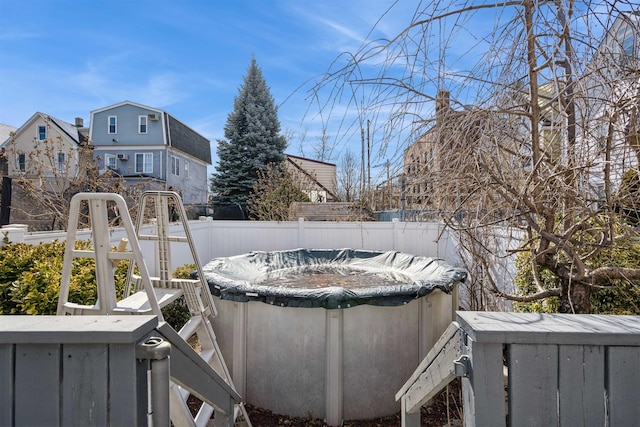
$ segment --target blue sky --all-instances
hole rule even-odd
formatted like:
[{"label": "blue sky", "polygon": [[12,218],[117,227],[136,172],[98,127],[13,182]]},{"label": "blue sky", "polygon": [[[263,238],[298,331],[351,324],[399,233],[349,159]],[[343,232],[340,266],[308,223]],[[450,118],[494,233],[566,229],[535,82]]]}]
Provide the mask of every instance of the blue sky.
[{"label": "blue sky", "polygon": [[[307,90],[342,51],[356,51],[392,2],[381,0],[239,0],[229,1],[187,0],[101,0],[81,1],[59,0],[0,0],[0,123],[19,127],[37,110],[72,123],[75,117],[82,117],[87,125],[90,111],[126,100],[164,109],[212,141],[212,152],[215,159],[215,139],[223,137],[223,128],[251,59],[254,54],[278,106],[282,130],[294,136],[288,150],[291,154],[312,156],[310,146],[316,143],[320,133],[315,117],[309,116],[302,122],[309,103]],[[398,5],[371,37],[381,37],[396,32],[410,20],[416,6],[414,1]]]},{"label": "blue sky", "polygon": [[[283,133],[290,138],[287,153],[315,158],[324,122],[332,151],[329,161],[339,163],[347,147],[359,159],[361,144],[360,128],[371,118],[373,183],[386,179],[385,169],[379,166],[389,159],[394,165],[393,175],[402,169],[402,150],[413,140],[404,130],[433,117],[433,103],[427,99],[444,86],[458,102],[473,103],[484,96],[467,76],[484,72],[487,57],[483,58],[491,38],[484,37],[513,17],[514,8],[488,9],[432,24],[425,57],[415,58],[400,53],[396,62],[386,60],[384,54],[360,64],[363,78],[385,75],[410,77],[413,86],[426,94],[428,98],[393,98],[389,86],[376,92],[361,88],[356,101],[348,99],[348,87],[342,99],[326,97],[332,108],[324,108],[321,115],[316,114],[309,90],[326,70],[340,68],[334,62],[343,52],[355,52],[367,42],[394,37],[414,19],[423,19],[429,4],[438,9],[439,3],[417,0],[94,0],[0,0],[0,123],[20,127],[36,110],[72,123],[75,117],[83,117],[87,126],[90,111],[128,100],[167,111],[211,141],[213,159],[216,164],[216,139],[223,138],[223,128],[253,55],[257,60],[277,105]],[[411,42],[420,40],[422,27],[417,28],[405,47],[415,49]],[[374,113],[363,114],[362,105],[378,102]],[[474,2],[465,0],[449,4],[449,8],[462,8]],[[387,115],[391,111],[400,112],[401,118],[392,122]],[[404,107],[411,103],[411,114],[404,114]],[[325,95],[335,86],[328,85]]]}]

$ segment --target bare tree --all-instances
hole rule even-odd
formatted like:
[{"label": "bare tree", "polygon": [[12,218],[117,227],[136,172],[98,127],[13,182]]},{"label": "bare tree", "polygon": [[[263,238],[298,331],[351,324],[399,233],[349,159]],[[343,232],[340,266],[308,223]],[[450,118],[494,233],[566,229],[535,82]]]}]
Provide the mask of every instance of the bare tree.
[{"label": "bare tree", "polygon": [[258,180],[254,186],[254,190],[247,203],[248,209],[252,219],[263,221],[282,221],[289,220],[289,213],[290,207],[293,202],[310,202],[309,196],[301,188],[309,188],[310,178],[305,175],[288,169],[284,163],[279,165],[273,164],[268,164],[266,171],[258,171]]},{"label": "bare tree", "polygon": [[359,178],[360,170],[358,161],[354,154],[347,148],[344,153],[341,159],[337,178],[338,192],[340,199],[346,202],[351,202],[357,200],[359,185],[360,187]]},{"label": "bare tree", "polygon": [[[125,178],[110,170],[100,172],[93,156],[93,147],[87,139],[82,140],[76,145],[71,145],[60,137],[54,137],[41,140],[34,138],[32,148],[28,152],[13,140],[6,145],[5,157],[12,159],[20,159],[12,178],[13,193],[12,214],[32,223],[31,225],[43,229],[66,229],[68,223],[70,200],[77,192],[115,192],[124,196],[132,216],[135,216],[139,196],[144,190],[162,188],[158,180],[146,178],[136,179],[126,182]],[[115,225],[119,223],[120,215],[115,208],[111,212],[110,222]],[[81,215],[81,222],[89,220]],[[47,117],[48,127],[51,119]]]},{"label": "bare tree", "polygon": [[[362,113],[387,123],[385,140],[390,141],[402,134],[406,140],[423,140],[426,154],[419,178],[425,182],[422,207],[437,211],[448,226],[457,231],[463,255],[473,272],[472,307],[498,307],[501,300],[527,302],[556,297],[561,312],[591,312],[591,291],[625,282],[639,286],[640,260],[625,265],[617,254],[637,245],[640,227],[621,212],[638,212],[638,161],[637,138],[640,79],[638,64],[639,15],[634,1],[595,2],[522,0],[488,4],[480,2],[455,3],[433,0],[420,3],[408,26],[392,38],[372,40],[342,62],[337,61],[314,91],[319,98],[328,93],[334,102],[317,103],[329,107],[344,101],[344,91],[366,93],[367,107],[356,106]],[[518,295],[513,284],[515,256],[525,260],[531,275],[531,288]]]}]

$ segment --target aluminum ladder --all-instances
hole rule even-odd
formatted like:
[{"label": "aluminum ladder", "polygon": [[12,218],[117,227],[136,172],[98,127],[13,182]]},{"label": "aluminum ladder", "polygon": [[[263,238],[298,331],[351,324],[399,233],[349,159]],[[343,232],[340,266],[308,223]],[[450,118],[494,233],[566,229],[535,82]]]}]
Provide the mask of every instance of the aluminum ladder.
[{"label": "aluminum ladder", "polygon": [[[138,207],[139,211],[134,229],[125,201],[121,196],[111,193],[80,193],[71,199],[70,216],[58,307],[58,314],[155,314],[163,322],[162,308],[181,297],[185,299],[191,319],[177,332],[184,341],[196,336],[201,348],[200,356],[236,391],[221,353],[211,323],[217,313],[194,245],[184,208],[178,193],[166,191],[147,191],[142,194]],[[68,302],[70,279],[73,257],[95,258],[97,291],[99,300],[92,307]],[[209,404],[203,403],[194,418],[187,403],[189,392],[172,382],[170,393],[170,419],[175,426],[207,426],[214,410]],[[171,246],[181,243],[188,244],[198,275],[198,279],[178,279],[172,277]],[[78,220],[83,201],[88,203],[94,250],[75,250]],[[127,235],[116,251],[111,250],[109,235],[109,213],[116,208]],[[114,267],[121,260],[130,260],[125,285],[124,298],[118,301],[115,293]],[[143,255],[141,242],[153,242],[157,276],[151,276]],[[252,427],[243,403],[235,406],[233,418],[238,426]],[[180,225],[184,235],[170,235],[170,224],[176,218],[175,225]],[[131,248],[131,252],[124,251],[127,243]]]}]

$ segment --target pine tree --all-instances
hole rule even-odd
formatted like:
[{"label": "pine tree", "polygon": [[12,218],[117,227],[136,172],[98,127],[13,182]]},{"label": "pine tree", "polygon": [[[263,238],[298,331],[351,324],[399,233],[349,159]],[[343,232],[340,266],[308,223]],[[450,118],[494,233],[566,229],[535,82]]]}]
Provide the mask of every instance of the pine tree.
[{"label": "pine tree", "polygon": [[261,71],[253,57],[247,73],[234,101],[234,110],[229,114],[225,127],[225,140],[218,140],[217,152],[219,159],[216,171],[210,178],[210,189],[213,195],[214,205],[231,204],[245,204],[252,193],[260,171],[266,171],[269,164],[281,164],[285,159],[286,139],[280,133],[280,125],[277,115],[277,109]]}]

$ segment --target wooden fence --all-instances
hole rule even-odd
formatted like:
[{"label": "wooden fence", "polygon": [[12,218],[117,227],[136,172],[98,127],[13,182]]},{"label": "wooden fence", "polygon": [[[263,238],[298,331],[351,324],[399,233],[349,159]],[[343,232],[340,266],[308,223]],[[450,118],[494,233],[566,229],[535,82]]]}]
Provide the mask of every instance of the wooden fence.
[{"label": "wooden fence", "polygon": [[640,316],[536,314],[487,312],[457,312],[457,322],[452,323],[410,378],[395,396],[401,402],[403,427],[420,426],[420,408],[456,376],[462,376],[464,421],[464,426],[621,426],[640,426]]},{"label": "wooden fence", "polygon": [[216,408],[215,426],[230,427],[234,425],[234,405],[240,402],[240,396],[172,329],[165,323],[158,324],[157,316],[3,316],[0,328],[0,426],[88,426],[97,425],[170,427],[169,379]]}]

